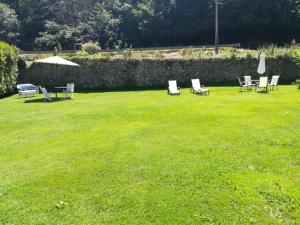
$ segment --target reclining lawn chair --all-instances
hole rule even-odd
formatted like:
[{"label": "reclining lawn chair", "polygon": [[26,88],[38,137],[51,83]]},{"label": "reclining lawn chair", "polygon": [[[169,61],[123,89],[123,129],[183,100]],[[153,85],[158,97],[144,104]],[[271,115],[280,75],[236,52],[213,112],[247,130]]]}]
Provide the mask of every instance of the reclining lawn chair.
[{"label": "reclining lawn chair", "polygon": [[204,85],[202,85],[200,84],[200,80],[198,79],[193,79],[191,80],[192,84],[191,92],[195,94],[204,95],[209,95],[209,89],[205,88]]},{"label": "reclining lawn chair", "polygon": [[260,77],[259,83],[256,90],[258,92],[264,92],[268,93],[268,77]]},{"label": "reclining lawn chair", "polygon": [[173,81],[169,81],[169,85],[168,92],[169,95],[180,95],[180,89],[177,85],[177,81],[175,80],[171,80]]},{"label": "reclining lawn chair", "polygon": [[278,84],[280,76],[278,75],[274,75],[273,77],[272,75],[271,83],[270,81],[269,86],[271,86],[271,89],[274,90],[275,86],[278,91]]},{"label": "reclining lawn chair", "polygon": [[49,92],[48,93],[46,89],[40,86],[39,87],[45,98],[44,101],[48,101],[51,102],[52,100],[52,98],[50,96],[53,94]]}]

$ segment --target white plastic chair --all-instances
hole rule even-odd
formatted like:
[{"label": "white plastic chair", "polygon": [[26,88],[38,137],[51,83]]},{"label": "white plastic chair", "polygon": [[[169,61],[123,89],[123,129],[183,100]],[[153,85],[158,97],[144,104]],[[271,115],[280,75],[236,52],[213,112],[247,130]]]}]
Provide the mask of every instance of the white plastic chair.
[{"label": "white plastic chair", "polygon": [[252,88],[252,86],[250,85],[246,85],[244,81],[243,83],[239,77],[236,78],[238,79],[240,86],[240,92],[242,92],[244,90],[251,90]]},{"label": "white plastic chair", "polygon": [[252,81],[251,76],[244,76],[245,81],[245,85],[249,86],[250,87],[254,86],[256,85],[252,83]]},{"label": "white plastic chair", "polygon": [[175,80],[171,80],[173,81],[169,81],[169,85],[168,92],[169,95],[180,95],[180,89],[177,85],[177,81]]},{"label": "white plastic chair", "polygon": [[259,83],[257,87],[257,91],[260,92],[268,92],[268,77],[260,77]]},{"label": "white plastic chair", "polygon": [[276,87],[278,91],[278,84],[280,76],[278,75],[274,75],[273,77],[272,75],[271,83],[270,81],[269,86],[273,87],[272,88],[273,91],[275,86]]},{"label": "white plastic chair", "polygon": [[206,94],[208,95],[209,93],[209,89],[206,88],[202,85],[201,84],[199,79],[192,79],[191,81],[192,83],[192,87],[191,92],[194,93],[199,94],[201,95]]},{"label": "white plastic chair", "polygon": [[46,89],[41,87],[40,85],[39,87],[45,98],[44,101],[52,101],[52,98],[50,97],[52,94],[53,93],[47,92],[47,90]]},{"label": "white plastic chair", "polygon": [[73,83],[69,83],[67,84],[67,88],[68,89],[64,90],[64,98],[70,98],[72,99],[74,94],[75,84]]}]

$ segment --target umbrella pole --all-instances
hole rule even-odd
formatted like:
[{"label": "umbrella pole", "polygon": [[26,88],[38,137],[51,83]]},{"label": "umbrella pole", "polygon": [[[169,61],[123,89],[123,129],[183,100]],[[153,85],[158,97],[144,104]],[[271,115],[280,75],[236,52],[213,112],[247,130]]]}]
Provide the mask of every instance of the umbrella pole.
[{"label": "umbrella pole", "polygon": [[55,80],[55,84],[56,86],[58,81],[57,74],[57,64],[55,64],[55,78],[56,82]]}]

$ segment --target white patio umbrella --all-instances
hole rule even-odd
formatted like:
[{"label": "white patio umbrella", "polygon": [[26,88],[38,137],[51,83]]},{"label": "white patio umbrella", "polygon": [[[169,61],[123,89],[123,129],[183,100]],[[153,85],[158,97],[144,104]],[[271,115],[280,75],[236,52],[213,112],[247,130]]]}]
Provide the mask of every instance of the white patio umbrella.
[{"label": "white patio umbrella", "polygon": [[258,70],[257,72],[262,75],[263,74],[266,72],[266,62],[265,58],[266,60],[266,55],[263,53],[260,54],[260,59],[259,63]]},{"label": "white patio umbrella", "polygon": [[36,60],[33,62],[35,63],[50,64],[55,65],[55,69],[56,83],[57,81],[57,67],[58,65],[65,66],[79,67],[81,65],[72,62],[68,60],[62,58],[58,56],[54,56],[52,57]]}]

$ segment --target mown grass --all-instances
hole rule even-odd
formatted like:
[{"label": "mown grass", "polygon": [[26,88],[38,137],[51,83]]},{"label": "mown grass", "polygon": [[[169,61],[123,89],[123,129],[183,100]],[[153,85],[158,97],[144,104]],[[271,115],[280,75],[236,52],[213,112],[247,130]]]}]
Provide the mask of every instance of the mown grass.
[{"label": "mown grass", "polygon": [[116,92],[106,93],[87,93],[77,94],[74,100],[45,103],[37,101],[25,102],[15,96],[0,100],[0,224],[140,224],[300,224],[300,119],[300,91],[294,86],[283,86],[278,90],[265,95],[252,92],[239,93],[237,87],[211,88],[212,96],[202,97],[190,94],[185,88],[182,96],[167,97],[166,91]]}]

